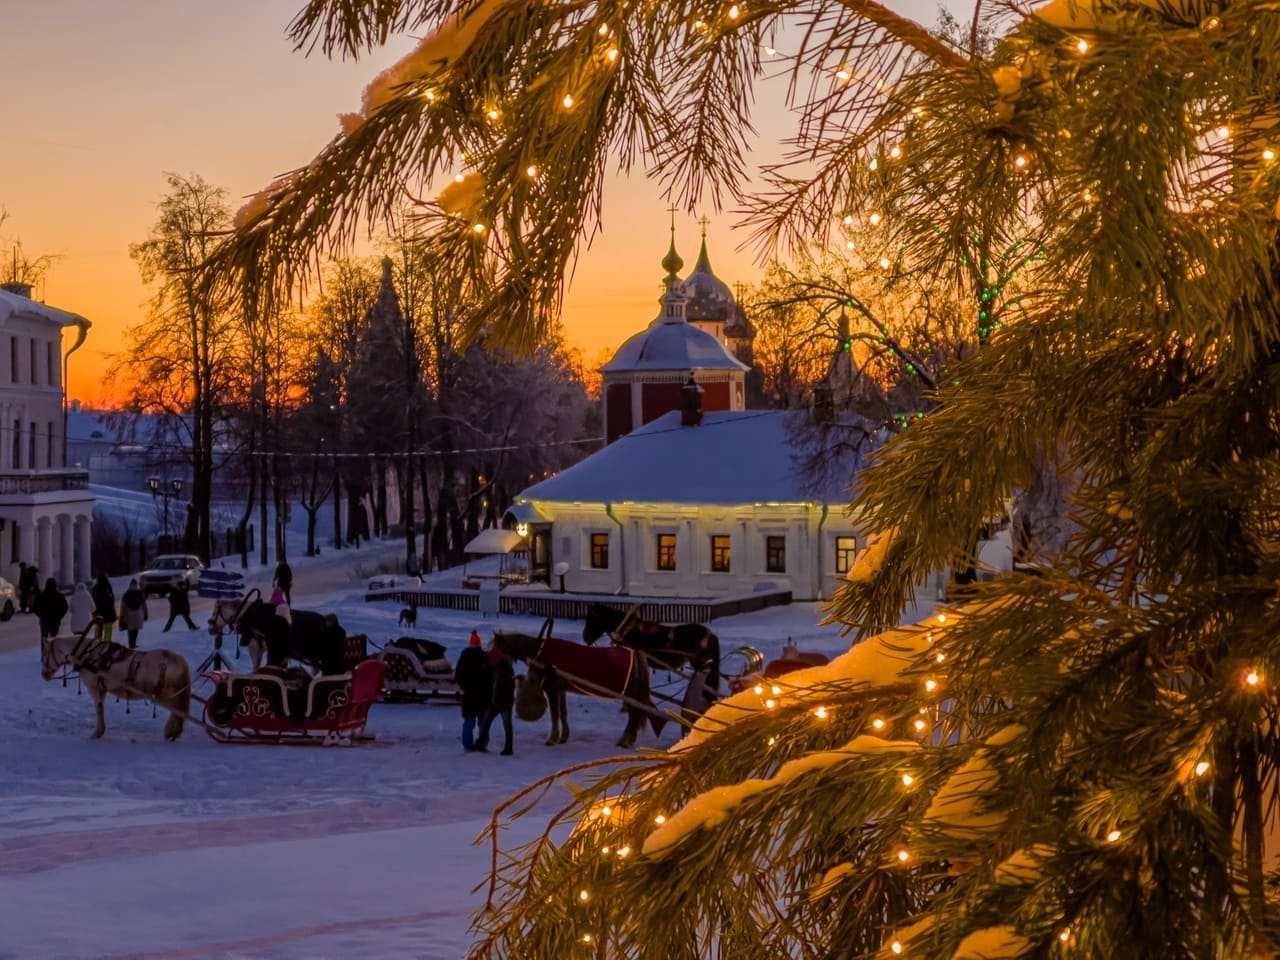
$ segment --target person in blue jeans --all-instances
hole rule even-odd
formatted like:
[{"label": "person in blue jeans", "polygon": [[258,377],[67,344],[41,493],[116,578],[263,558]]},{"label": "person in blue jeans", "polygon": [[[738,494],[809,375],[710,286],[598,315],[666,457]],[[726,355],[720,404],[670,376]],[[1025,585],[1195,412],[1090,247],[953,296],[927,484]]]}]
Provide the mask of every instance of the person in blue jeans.
[{"label": "person in blue jeans", "polygon": [[492,681],[488,658],[482,647],[480,635],[474,629],[470,635],[468,646],[459,656],[454,675],[455,682],[461,691],[462,729],[462,743],[465,751],[477,750],[475,735],[477,726],[489,707],[492,689]]}]

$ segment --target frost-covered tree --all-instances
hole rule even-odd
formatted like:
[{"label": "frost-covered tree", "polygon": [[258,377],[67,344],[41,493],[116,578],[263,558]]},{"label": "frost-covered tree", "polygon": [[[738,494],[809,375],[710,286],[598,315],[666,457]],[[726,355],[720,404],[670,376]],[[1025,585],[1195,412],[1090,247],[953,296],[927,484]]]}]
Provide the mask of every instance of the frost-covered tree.
[{"label": "frost-covered tree", "polygon": [[[741,186],[752,83],[783,49],[800,119],[795,167],[769,171],[751,220],[764,234],[805,241],[874,214],[902,259],[970,297],[985,345],[939,383],[933,416],[889,443],[859,479],[858,503],[872,539],[831,609],[862,641],[835,663],[717,703],[677,750],[574,771],[581,782],[545,837],[511,857],[499,853],[472,957],[721,958],[1265,957],[1276,953],[1277,684],[1280,680],[1277,513],[1280,508],[1280,12],[1266,2],[1051,2],[1032,14],[986,25],[993,44],[942,41],[870,0],[528,3],[523,0],[313,0],[294,23],[298,42],[354,54],[404,28],[425,34],[419,49],[372,85],[363,110],[321,156],[249,207],[222,263],[288,277],[320,244],[349,237],[362,210],[393,204],[406,175],[469,174],[440,197],[428,233],[480,296],[477,317],[518,340],[546,327],[574,249],[597,215],[602,174],[615,159],[652,165],[684,200]],[[1034,570],[976,586],[926,624],[895,628],[918,581],[966,557],[973,531],[1053,462],[1073,483],[1041,485],[1070,500],[1072,531],[1025,558]],[[1006,294],[1020,245],[1040,256],[1014,303]]]}]

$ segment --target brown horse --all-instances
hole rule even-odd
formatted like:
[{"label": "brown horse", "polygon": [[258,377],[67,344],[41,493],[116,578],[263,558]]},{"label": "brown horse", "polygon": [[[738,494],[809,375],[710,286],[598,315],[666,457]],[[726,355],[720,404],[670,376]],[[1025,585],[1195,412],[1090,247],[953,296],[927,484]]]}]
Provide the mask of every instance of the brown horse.
[{"label": "brown horse", "polygon": [[510,658],[523,661],[529,668],[518,693],[517,714],[527,716],[528,705],[540,690],[551,710],[552,732],[547,744],[564,743],[569,735],[566,698],[568,692],[622,701],[629,721],[617,745],[626,748],[633,747],[640,729],[648,718],[656,737],[666,721],[651,702],[648,669],[643,659],[626,647],[595,648],[553,637],[536,637],[523,634],[497,632],[493,640],[495,648]]},{"label": "brown horse", "polygon": [[718,636],[704,625],[695,623],[668,625],[642,619],[635,615],[635,608],[626,613],[602,604],[588,606],[582,641],[591,646],[604,634],[609,634],[616,643],[644,653],[652,667],[677,671],[687,663],[694,672],[705,672],[704,688],[709,700],[718,696],[721,676],[721,657]]},{"label": "brown horse", "polygon": [[42,677],[46,680],[52,679],[60,667],[69,665],[78,671],[95,704],[97,724],[92,738],[101,738],[105,732],[104,699],[108,693],[127,700],[150,700],[172,712],[164,728],[165,740],[177,740],[183,729],[185,715],[189,712],[191,693],[190,671],[186,659],[171,650],[159,649],[146,651],[132,650],[120,644],[103,642],[86,632],[82,635],[47,638],[41,641]]}]

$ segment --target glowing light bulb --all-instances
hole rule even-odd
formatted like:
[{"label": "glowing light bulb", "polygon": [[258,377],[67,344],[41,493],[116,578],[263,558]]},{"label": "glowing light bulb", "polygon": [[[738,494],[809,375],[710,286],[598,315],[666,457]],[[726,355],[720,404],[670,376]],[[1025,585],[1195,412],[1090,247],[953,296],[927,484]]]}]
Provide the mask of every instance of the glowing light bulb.
[{"label": "glowing light bulb", "polygon": [[1245,684],[1252,686],[1258,685],[1261,681],[1261,676],[1253,669],[1247,671],[1244,677]]},{"label": "glowing light bulb", "polygon": [[583,943],[592,943],[592,936],[588,933],[584,933],[581,939]]},{"label": "glowing light bulb", "polygon": [[489,119],[495,121],[499,118],[499,112],[495,109],[489,109],[486,114]]},{"label": "glowing light bulb", "polygon": [[850,73],[845,69],[841,69],[836,72],[837,78],[843,81],[847,81],[850,77]]},{"label": "glowing light bulb", "polygon": [[1090,191],[1086,190],[1083,194],[1083,199],[1087,202],[1093,202],[1093,197]]},{"label": "glowing light bulb", "polygon": [[945,653],[939,652],[935,658],[936,662],[940,663],[944,662],[945,658]]},{"label": "glowing light bulb", "polygon": [[896,854],[897,859],[901,862],[906,862],[909,858],[909,852],[904,849],[899,849]]},{"label": "glowing light bulb", "polygon": [[1225,125],[1222,125],[1216,128],[1215,133],[1222,139],[1229,139],[1231,131],[1229,127]]},{"label": "glowing light bulb", "polygon": [[465,178],[465,174],[460,173],[455,175],[454,181],[458,183],[463,182]]},{"label": "glowing light bulb", "polygon": [[827,710],[825,706],[821,706],[815,709],[814,714],[817,718],[822,719],[826,719],[828,715]]},{"label": "glowing light bulb", "polygon": [[893,159],[899,159],[902,155],[902,150],[900,146],[895,144],[889,151],[889,156]]},{"label": "glowing light bulb", "polygon": [[430,102],[435,100],[436,96],[433,90],[427,90],[422,94],[426,100]]},{"label": "glowing light bulb", "polygon": [[947,617],[945,613],[941,613],[937,615],[936,619],[939,624],[943,624],[947,621]]},{"label": "glowing light bulb", "polygon": [[923,732],[926,727],[926,722],[920,719],[916,719],[913,724],[915,728],[918,732]]},{"label": "glowing light bulb", "polygon": [[891,943],[890,948],[895,955],[901,955],[903,951],[903,947],[901,943],[895,940]]},{"label": "glowing light bulb", "polygon": [[528,177],[533,178],[538,175],[538,169],[535,165],[531,165],[526,168],[526,173]]},{"label": "glowing light bulb", "polygon": [[562,100],[562,106],[566,109],[571,109],[574,104],[574,100],[571,94],[566,94]]},{"label": "glowing light bulb", "polygon": [[872,719],[872,727],[877,730],[882,730],[885,726],[885,720],[878,718]]},{"label": "glowing light bulb", "polygon": [[781,695],[782,689],[777,685],[771,685],[771,693],[775,696]]},{"label": "glowing light bulb", "polygon": [[617,849],[617,856],[621,858],[625,858],[631,852],[631,848],[628,846],[624,846]]},{"label": "glowing light bulb", "polygon": [[732,21],[737,19],[739,17],[740,13],[739,7],[735,4],[730,7],[727,13],[728,19]]},{"label": "glowing light bulb", "polygon": [[855,246],[854,242],[851,240],[846,241],[846,249],[853,250]]},{"label": "glowing light bulb", "polygon": [[1194,768],[1196,776],[1203,776],[1210,768],[1210,763],[1206,761],[1200,761]]},{"label": "glowing light bulb", "polygon": [[776,737],[771,736],[767,741],[767,746],[771,746],[775,745],[777,741]]},{"label": "glowing light bulb", "polygon": [[776,702],[772,699],[766,699],[764,703],[766,709],[772,709],[776,706]]},{"label": "glowing light bulb", "polygon": [[937,683],[934,679],[930,679],[925,682],[924,686],[927,692],[932,692],[937,688]]},{"label": "glowing light bulb", "polygon": [[654,817],[654,822],[659,825],[660,825],[666,822],[665,815],[660,814]]},{"label": "glowing light bulb", "polygon": [[702,30],[705,26],[705,22],[701,20],[696,20],[693,25],[695,29]]},{"label": "glowing light bulb", "polygon": [[606,53],[606,58],[611,62],[616,61],[619,55],[619,51],[615,48],[610,48]]},{"label": "glowing light bulb", "polygon": [[1120,839],[1122,834],[1119,830],[1111,830],[1107,835],[1107,840],[1110,842],[1116,842]]},{"label": "glowing light bulb", "polygon": [[911,786],[914,782],[913,776],[908,773],[904,773],[901,777],[901,781],[903,785],[907,787]]},{"label": "glowing light bulb", "polygon": [[878,161],[876,158],[872,158],[869,162],[868,166],[871,171],[875,171],[878,167]]},{"label": "glowing light bulb", "polygon": [[608,817],[612,815],[612,808],[608,805],[606,805],[601,808],[601,812],[603,816]]},{"label": "glowing light bulb", "polygon": [[602,24],[598,29],[598,34],[603,37],[608,35],[610,31],[610,27],[606,24]]},{"label": "glowing light bulb", "polygon": [[600,849],[603,854],[607,854],[609,853],[611,848],[608,846],[604,846]]},{"label": "glowing light bulb", "polygon": [[769,46],[765,46],[765,52],[767,56],[772,57],[777,55],[777,50]]},{"label": "glowing light bulb", "polygon": [[853,224],[853,219],[852,215],[844,215],[842,223],[847,226]]},{"label": "glowing light bulb", "polygon": [[579,892],[578,897],[581,902],[587,902],[590,898],[590,893],[584,889]]},{"label": "glowing light bulb", "polygon": [[1081,39],[1076,42],[1075,46],[1077,51],[1082,54],[1086,53],[1090,47],[1088,43],[1085,39]]},{"label": "glowing light bulb", "polygon": [[757,685],[753,688],[753,692],[758,695],[763,694],[764,690],[763,685]]},{"label": "glowing light bulb", "polygon": [[879,263],[880,267],[884,269],[888,269],[891,264],[890,260],[886,257],[880,259]]},{"label": "glowing light bulb", "polygon": [[1276,154],[1274,150],[1269,148],[1267,148],[1262,151],[1262,157],[1264,160],[1269,162],[1275,159]]},{"label": "glowing light bulb", "polygon": [[1058,939],[1065,944],[1070,938],[1071,934],[1070,928],[1065,928],[1058,933]]},{"label": "glowing light bulb", "polygon": [[880,224],[882,217],[878,212],[874,212],[868,218],[869,222],[872,226],[876,226]]},{"label": "glowing light bulb", "polygon": [[484,224],[476,223],[473,227],[473,231],[478,234],[484,233],[485,229]]},{"label": "glowing light bulb", "polygon": [[1024,154],[1016,154],[1013,162],[1015,167],[1020,170],[1026,168],[1029,163],[1029,158]]}]

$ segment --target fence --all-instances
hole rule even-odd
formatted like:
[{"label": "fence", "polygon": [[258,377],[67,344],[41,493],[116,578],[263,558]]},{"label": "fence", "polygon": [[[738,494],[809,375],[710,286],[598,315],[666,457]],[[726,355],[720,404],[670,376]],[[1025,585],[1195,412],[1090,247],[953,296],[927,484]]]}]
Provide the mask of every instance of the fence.
[{"label": "fence", "polygon": [[[668,623],[700,623],[793,602],[791,590],[777,590],[724,598],[690,599],[635,598],[626,599],[550,594],[499,593],[498,608],[501,614],[534,616],[570,620],[585,620],[588,607],[599,604],[624,611],[639,603],[638,615],[645,619]],[[480,598],[477,591],[427,590],[407,585],[387,587],[366,592],[365,601],[392,600],[403,605],[480,612]]]}]

